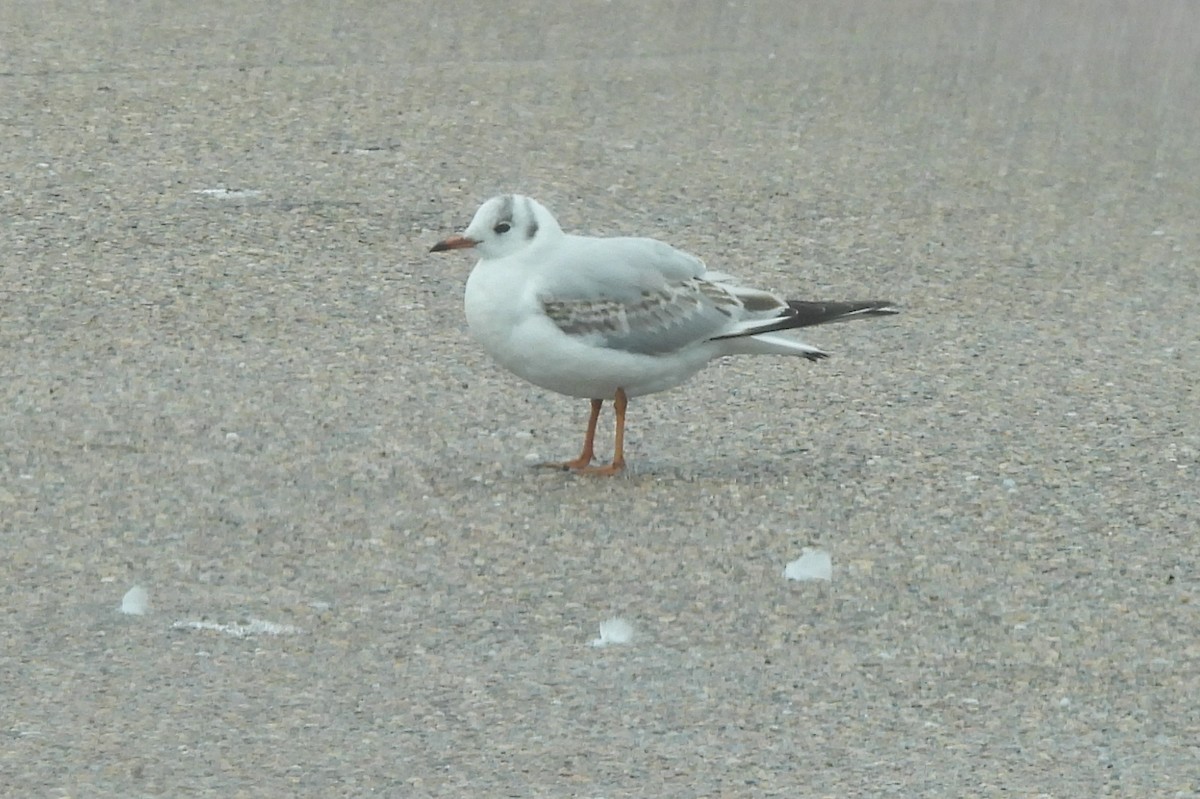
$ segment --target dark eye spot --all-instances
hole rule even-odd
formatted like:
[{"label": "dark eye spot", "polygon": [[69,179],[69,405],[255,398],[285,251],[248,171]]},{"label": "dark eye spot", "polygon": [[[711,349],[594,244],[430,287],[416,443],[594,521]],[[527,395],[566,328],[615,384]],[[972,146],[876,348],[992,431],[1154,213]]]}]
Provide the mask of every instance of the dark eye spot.
[{"label": "dark eye spot", "polygon": [[506,233],[511,229],[511,225],[506,222],[501,222],[493,227],[494,232],[498,234],[502,234]]}]

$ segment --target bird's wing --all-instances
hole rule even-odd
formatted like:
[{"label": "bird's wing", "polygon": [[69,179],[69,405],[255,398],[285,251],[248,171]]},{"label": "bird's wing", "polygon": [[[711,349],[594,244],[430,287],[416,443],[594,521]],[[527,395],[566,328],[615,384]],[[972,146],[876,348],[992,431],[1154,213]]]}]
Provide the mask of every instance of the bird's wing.
[{"label": "bird's wing", "polygon": [[638,354],[664,355],[713,338],[750,335],[749,327],[793,313],[783,300],[764,292],[733,286],[723,274],[706,279],[703,261],[657,240],[630,238],[597,239],[571,236],[555,252],[552,261],[541,264],[537,295],[543,312],[564,334],[586,340],[597,346]]}]

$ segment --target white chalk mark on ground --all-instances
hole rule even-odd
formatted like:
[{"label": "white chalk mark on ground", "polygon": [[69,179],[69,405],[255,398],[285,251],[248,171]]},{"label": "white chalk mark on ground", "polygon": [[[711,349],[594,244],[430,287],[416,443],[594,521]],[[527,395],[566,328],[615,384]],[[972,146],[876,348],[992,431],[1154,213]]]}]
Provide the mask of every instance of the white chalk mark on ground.
[{"label": "white chalk mark on ground", "polygon": [[223,199],[234,199],[256,197],[263,193],[257,190],[242,190],[222,188],[218,188],[193,190],[192,193]]},{"label": "white chalk mark on ground", "polygon": [[184,629],[221,632],[239,638],[243,638],[258,635],[286,635],[302,633],[301,629],[291,625],[276,623],[259,619],[250,618],[243,622],[234,622],[226,624],[202,620],[187,620],[177,621],[172,624],[172,629]]}]

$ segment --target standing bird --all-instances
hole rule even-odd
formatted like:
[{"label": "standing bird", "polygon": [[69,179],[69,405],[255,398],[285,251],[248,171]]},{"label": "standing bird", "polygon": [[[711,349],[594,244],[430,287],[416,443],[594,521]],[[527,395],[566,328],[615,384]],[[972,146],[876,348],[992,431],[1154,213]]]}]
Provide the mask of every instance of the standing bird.
[{"label": "standing bird", "polygon": [[[813,361],[828,357],[822,350],[778,333],[785,330],[899,312],[888,301],[815,302],[784,299],[765,291],[738,286],[730,276],[707,271],[702,260],[655,239],[626,237],[600,238],[565,234],[550,211],[530,197],[512,194],[493,197],[481,206],[464,232],[434,244],[431,253],[473,247],[481,256],[465,286],[465,311],[471,334],[498,363],[533,384],[565,395],[592,400],[582,454],[573,460],[546,465],[593,475],[612,475],[625,468],[623,442],[627,398],[663,391],[683,383],[717,357],[738,354],[772,354],[801,356]],[[592,466],[595,430],[603,401],[612,398],[616,416],[614,458],[607,466]]]}]

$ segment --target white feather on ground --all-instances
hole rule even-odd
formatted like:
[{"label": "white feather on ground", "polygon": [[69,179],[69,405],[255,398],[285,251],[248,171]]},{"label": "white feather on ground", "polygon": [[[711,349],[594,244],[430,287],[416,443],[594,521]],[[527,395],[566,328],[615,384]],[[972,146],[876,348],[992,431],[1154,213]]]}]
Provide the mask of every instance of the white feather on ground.
[{"label": "white feather on ground", "polygon": [[832,571],[831,557],[829,552],[818,548],[803,547],[801,551],[801,557],[787,564],[784,571],[784,575],[788,580],[811,581],[816,580],[831,581]]},{"label": "white feather on ground", "polygon": [[149,606],[149,598],[147,590],[139,586],[135,585],[128,590],[123,596],[120,608],[120,612],[127,615],[144,615],[148,612]]},{"label": "white feather on ground", "polygon": [[613,617],[599,624],[600,637],[592,641],[592,646],[601,647],[616,644],[625,644],[631,642],[634,635],[634,627],[627,621],[618,617]]}]

